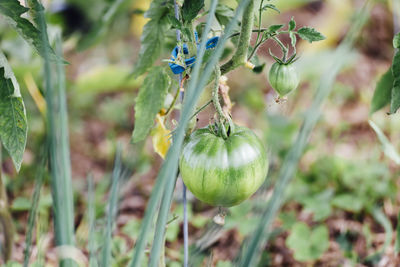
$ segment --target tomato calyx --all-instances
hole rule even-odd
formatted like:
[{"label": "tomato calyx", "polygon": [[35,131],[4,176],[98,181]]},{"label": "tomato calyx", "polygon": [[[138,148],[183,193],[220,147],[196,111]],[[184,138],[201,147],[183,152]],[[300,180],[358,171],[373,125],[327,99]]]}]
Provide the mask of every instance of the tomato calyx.
[{"label": "tomato calyx", "polygon": [[224,139],[230,138],[228,137],[233,134],[234,134],[235,130],[235,127],[233,122],[231,120],[231,123],[222,123],[217,121],[215,123],[208,125],[208,129],[215,135],[223,138]]},{"label": "tomato calyx", "polygon": [[300,58],[298,56],[297,58],[297,53],[293,53],[293,55],[288,59],[286,59],[284,55],[282,59],[281,59],[273,54],[271,50],[269,48],[269,52],[271,56],[272,57],[273,57],[276,62],[281,65],[289,65],[295,62]]}]

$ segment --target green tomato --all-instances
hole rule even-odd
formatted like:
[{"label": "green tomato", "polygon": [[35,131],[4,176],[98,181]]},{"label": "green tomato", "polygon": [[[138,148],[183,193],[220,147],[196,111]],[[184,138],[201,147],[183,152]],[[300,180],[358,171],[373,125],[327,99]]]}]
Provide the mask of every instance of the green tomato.
[{"label": "green tomato", "polygon": [[271,85],[281,97],[285,96],[293,90],[296,89],[299,84],[299,78],[297,72],[295,68],[292,64],[282,64],[275,62],[272,66],[269,72],[269,81]]},{"label": "green tomato", "polygon": [[215,206],[223,206],[228,207],[237,205],[251,196],[263,183],[267,175],[269,166],[267,156],[263,144],[259,139],[252,131],[245,127],[236,126],[234,131],[225,139],[217,134],[209,128],[204,128],[194,131],[185,141],[179,163],[181,176],[186,186],[196,197],[202,201]]}]

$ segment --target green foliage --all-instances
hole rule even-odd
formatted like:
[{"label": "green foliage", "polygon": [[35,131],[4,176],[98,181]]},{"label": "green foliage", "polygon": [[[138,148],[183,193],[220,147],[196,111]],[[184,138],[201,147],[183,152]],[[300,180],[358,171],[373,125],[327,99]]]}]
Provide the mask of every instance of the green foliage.
[{"label": "green foliage", "polygon": [[276,24],[278,25],[273,25],[269,26],[268,31],[268,33],[272,33],[271,34],[276,32],[285,26],[284,24]]},{"label": "green foliage", "polygon": [[112,234],[114,230],[118,207],[117,204],[118,204],[119,186],[122,174],[122,165],[121,160],[122,146],[118,144],[115,159],[114,170],[113,170],[109,201],[108,200],[107,225],[105,230],[104,240],[104,244],[102,252],[102,266],[110,266],[112,247],[111,249],[112,239]]},{"label": "green foliage", "polygon": [[184,23],[189,23],[194,19],[195,19],[197,15],[204,6],[204,0],[185,0],[182,7],[181,12]]},{"label": "green foliage", "polygon": [[393,85],[394,80],[391,68],[389,68],[382,76],[377,84],[376,88],[374,92],[373,98],[371,103],[370,114],[372,114],[377,111],[389,104],[391,100],[391,96]]},{"label": "green foliage", "polygon": [[223,4],[218,3],[216,11],[215,16],[218,22],[221,26],[224,26],[228,24],[231,19],[234,15],[234,10],[228,6]]},{"label": "green foliage", "polygon": [[88,34],[84,35],[82,40],[78,43],[78,49],[85,49],[94,44],[98,42],[105,36],[110,25],[117,12],[124,3],[128,1],[125,0],[117,0],[111,2],[104,10],[102,15],[99,21],[95,25],[95,26]]},{"label": "green foliage", "polygon": [[280,11],[275,5],[271,4],[264,4],[266,5],[262,6],[262,11],[264,11],[270,9],[275,11],[279,13],[280,13]]},{"label": "green foliage", "polygon": [[291,31],[295,30],[296,26],[296,23],[293,17],[292,17],[290,21],[288,27],[289,25],[288,30]]},{"label": "green foliage", "polygon": [[395,49],[400,49],[400,33],[399,33],[397,34],[396,34],[393,40],[393,45]]},{"label": "green foliage", "polygon": [[379,202],[384,198],[389,198],[394,196],[394,186],[389,169],[383,163],[350,161],[337,157],[322,157],[311,165],[310,170],[304,173],[289,186],[287,198],[302,204],[305,210],[311,212],[315,221],[322,221],[332,214],[334,210],[333,207],[355,213],[359,213],[363,211],[371,212],[375,204]]},{"label": "green foliage", "polygon": [[170,7],[164,0],[154,0],[151,4],[150,9],[145,13],[145,17],[150,19],[143,28],[143,32],[141,38],[141,46],[138,59],[135,65],[133,73],[135,77],[139,76],[145,73],[153,64],[158,58],[161,54],[166,35],[166,31],[170,26],[168,16],[167,16],[172,9]]},{"label": "green foliage", "polygon": [[334,193],[332,189],[326,189],[326,190],[319,192],[321,193],[317,193],[314,195],[305,195],[304,198],[301,198],[300,201],[306,211],[312,213],[313,215],[313,219],[316,221],[320,221],[324,220],[330,216],[332,211],[332,209],[330,201],[331,200]]},{"label": "green foliage", "polygon": [[10,155],[18,172],[20,169],[27,138],[27,123],[24,104],[20,92],[19,86],[13,73],[4,55],[0,51],[0,140],[3,145]]},{"label": "green foliage", "polygon": [[395,148],[390,142],[382,131],[374,122],[370,120],[369,123],[377,135],[378,138],[382,146],[382,149],[385,155],[395,162],[396,164],[400,165],[400,156],[396,149]]},{"label": "green foliage", "polygon": [[344,193],[346,194],[341,194],[333,198],[332,202],[332,206],[333,205],[344,210],[356,213],[360,212],[362,209],[364,204],[362,199],[356,195],[348,193]]},{"label": "green foliage", "polygon": [[294,258],[299,261],[312,261],[317,259],[328,249],[329,245],[329,237],[328,228],[324,225],[320,225],[314,228],[315,229],[310,229],[304,222],[299,222],[294,224],[288,237],[286,241],[286,245],[294,251]]},{"label": "green foliage", "polygon": [[132,138],[133,142],[138,142],[144,139],[148,134],[150,130],[154,123],[154,119],[163,106],[165,98],[168,92],[169,87],[171,83],[170,78],[166,72],[162,67],[155,67],[150,70],[148,75],[144,81],[142,86],[136,99],[135,112],[135,126]]},{"label": "green foliage", "polygon": [[[398,50],[395,54],[391,68],[382,76],[376,87],[372,100],[370,114],[372,114],[385,106],[390,103],[390,113],[393,114],[400,108],[400,51]],[[399,45],[400,41],[399,33],[393,38],[393,44],[395,48]]]},{"label": "green foliage", "polygon": [[397,51],[394,57],[392,67],[392,74],[394,78],[393,86],[392,91],[391,98],[391,102],[390,113],[395,113],[400,107],[400,51]]},{"label": "green foliage", "polygon": [[[22,18],[21,15],[25,13],[31,9],[21,6],[18,0],[2,0],[0,3],[0,13],[4,15],[9,24],[43,57],[48,53],[51,60],[55,61],[60,59],[54,52],[49,43],[42,40],[41,35],[41,30],[35,27],[30,21],[25,18]],[[36,11],[44,8],[36,1],[37,5],[35,5]]]},{"label": "green foliage", "polygon": [[311,43],[315,41],[320,41],[326,39],[326,37],[314,29],[309,27],[303,27],[298,30],[297,31],[297,35],[298,33],[299,37]]}]

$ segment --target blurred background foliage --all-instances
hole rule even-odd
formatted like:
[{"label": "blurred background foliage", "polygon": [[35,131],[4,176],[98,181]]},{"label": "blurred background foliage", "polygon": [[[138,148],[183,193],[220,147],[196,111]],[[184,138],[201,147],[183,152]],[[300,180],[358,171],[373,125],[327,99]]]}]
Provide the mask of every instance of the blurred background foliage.
[{"label": "blurred background foliage", "polygon": [[[376,1],[367,24],[357,41],[356,47],[339,76],[301,162],[295,178],[286,191],[285,205],[274,225],[273,239],[263,252],[261,266],[399,266],[395,246],[395,231],[399,210],[399,166],[384,154],[381,145],[368,121],[374,121],[395,148],[400,149],[400,118],[398,114],[389,116],[382,110],[369,117],[369,109],[376,82],[390,65],[393,54],[392,44],[393,30],[392,1]],[[129,142],[134,124],[133,104],[143,78],[134,79],[129,77],[140,47],[140,35],[146,20],[142,15],[149,6],[150,0],[130,1],[86,0],[51,1],[45,1],[51,40],[59,27],[63,33],[65,59],[70,63],[66,68],[73,185],[76,216],[77,245],[86,253],[88,232],[86,175],[92,172],[95,182],[96,248],[100,250],[113,161],[117,142],[123,143],[123,168],[128,173],[121,188],[116,230],[112,243],[112,266],[127,266],[153,183],[162,160],[153,150],[151,138],[134,145]],[[267,57],[269,48],[278,54],[280,49],[268,41],[259,51],[260,60],[268,65],[260,75],[241,69],[228,75],[231,99],[234,103],[233,117],[237,123],[251,127],[265,142],[271,158],[271,171],[265,185],[253,198],[236,207],[229,209],[225,226],[218,230],[211,228],[211,220],[218,210],[199,202],[189,195],[189,230],[193,252],[198,250],[199,266],[211,262],[213,267],[231,266],[244,239],[253,231],[261,209],[268,200],[281,162],[293,142],[306,109],[310,105],[318,80],[333,59],[334,50],[348,29],[353,15],[364,1],[342,0],[287,0],[274,3],[282,13],[265,12],[264,25],[288,22],[293,15],[299,25],[311,25],[328,37],[325,41],[311,44],[301,41],[298,50],[301,59],[296,64],[302,79],[301,87],[285,101],[278,102],[267,81],[266,71],[273,62]],[[15,172],[10,158],[6,157],[3,164],[12,213],[17,232],[12,266],[22,261],[27,212],[30,208],[36,170],[40,164],[40,152],[45,136],[45,125],[43,115],[46,109],[42,100],[43,78],[40,59],[0,16],[0,48],[6,55],[20,84],[27,111],[29,130],[27,148],[20,174]],[[47,177],[41,194],[32,257],[32,266],[55,266],[56,256],[53,244],[52,226],[48,224],[52,201]],[[182,266],[182,219],[181,188],[178,184],[166,236],[166,266]],[[165,59],[175,45],[174,32],[168,31],[169,41],[164,44],[163,53]],[[199,117],[199,126],[207,125],[213,114],[212,108],[207,108]],[[221,0],[223,4],[234,7],[236,0]],[[202,102],[207,101],[211,92],[206,89]]]}]

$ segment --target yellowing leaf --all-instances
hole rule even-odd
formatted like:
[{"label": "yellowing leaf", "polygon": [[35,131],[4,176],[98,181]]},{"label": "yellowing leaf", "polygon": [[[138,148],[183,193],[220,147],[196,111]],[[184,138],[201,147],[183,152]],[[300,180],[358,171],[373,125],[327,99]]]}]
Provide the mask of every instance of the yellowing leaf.
[{"label": "yellowing leaf", "polygon": [[[142,33],[144,25],[149,21],[149,19],[144,17],[143,14],[133,14],[130,29],[131,27],[131,31],[135,37],[140,37]],[[142,1],[134,1],[132,7],[133,10],[137,10],[137,9],[141,10],[145,10],[149,9],[150,5],[150,1],[149,0],[146,0]]]},{"label": "yellowing leaf", "polygon": [[37,86],[31,73],[26,73],[24,77],[25,83],[27,87],[29,92],[38,108],[42,115],[45,116],[46,114],[46,103],[44,98],[40,92],[39,88]]},{"label": "yellowing leaf", "polygon": [[157,153],[164,159],[167,152],[171,144],[171,142],[170,133],[172,132],[165,127],[163,118],[158,114],[157,113],[156,121],[156,125],[152,132],[152,139],[154,151]]}]

